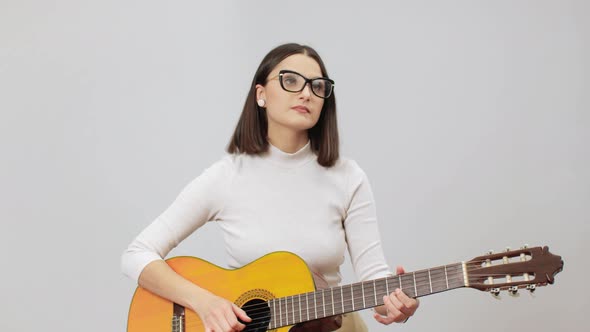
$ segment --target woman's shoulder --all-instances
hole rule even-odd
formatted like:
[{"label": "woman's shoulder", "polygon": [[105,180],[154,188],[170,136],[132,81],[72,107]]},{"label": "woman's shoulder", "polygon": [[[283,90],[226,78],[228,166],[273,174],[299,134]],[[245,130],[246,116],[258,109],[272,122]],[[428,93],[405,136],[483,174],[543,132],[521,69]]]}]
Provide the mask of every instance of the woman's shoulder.
[{"label": "woman's shoulder", "polygon": [[364,176],[364,171],[359,165],[356,160],[346,157],[340,157],[333,167],[334,171],[345,174],[349,176],[353,175],[360,176]]},{"label": "woman's shoulder", "polygon": [[219,159],[210,166],[207,170],[211,170],[213,172],[220,173],[226,176],[236,173],[240,169],[247,165],[249,159],[253,159],[256,157],[245,154],[238,154],[226,153]]},{"label": "woman's shoulder", "polygon": [[366,175],[364,171],[355,159],[350,158],[346,157],[340,157],[335,164],[335,165],[329,168],[324,168],[327,175],[336,181],[341,184],[346,191],[354,190],[359,184],[364,182],[368,180]]},{"label": "woman's shoulder", "polygon": [[224,155],[211,164],[205,167],[205,169],[201,172],[197,178],[226,178],[231,175],[234,171],[235,167],[234,165],[235,163],[231,155]]}]

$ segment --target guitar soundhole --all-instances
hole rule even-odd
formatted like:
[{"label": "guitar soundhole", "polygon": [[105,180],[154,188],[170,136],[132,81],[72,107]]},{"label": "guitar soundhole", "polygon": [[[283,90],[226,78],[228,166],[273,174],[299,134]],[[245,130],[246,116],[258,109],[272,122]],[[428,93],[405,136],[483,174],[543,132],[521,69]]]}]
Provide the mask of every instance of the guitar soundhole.
[{"label": "guitar soundhole", "polygon": [[266,301],[259,299],[252,299],[244,304],[242,308],[252,320],[250,323],[241,322],[247,326],[243,331],[254,332],[263,332],[267,331],[271,318],[270,309]]}]

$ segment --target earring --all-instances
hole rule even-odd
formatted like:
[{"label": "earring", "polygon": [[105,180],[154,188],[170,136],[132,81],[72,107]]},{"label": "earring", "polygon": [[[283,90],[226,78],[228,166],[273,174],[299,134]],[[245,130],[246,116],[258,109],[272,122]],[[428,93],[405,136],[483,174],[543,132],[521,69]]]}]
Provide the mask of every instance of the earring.
[{"label": "earring", "polygon": [[264,99],[259,99],[258,98],[257,103],[259,107],[264,107],[266,103]]}]

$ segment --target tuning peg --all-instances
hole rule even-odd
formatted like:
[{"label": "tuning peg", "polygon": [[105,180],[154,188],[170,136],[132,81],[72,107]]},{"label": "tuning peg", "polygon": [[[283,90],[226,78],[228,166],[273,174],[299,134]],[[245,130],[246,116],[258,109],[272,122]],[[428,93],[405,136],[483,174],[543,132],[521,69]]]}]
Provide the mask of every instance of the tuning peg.
[{"label": "tuning peg", "polygon": [[526,289],[529,290],[529,291],[531,294],[534,293],[535,289],[536,291],[536,285],[534,284],[530,284],[526,286]]},{"label": "tuning peg", "polygon": [[509,293],[511,296],[518,297],[519,295],[518,290],[518,286],[512,286],[508,288]]},{"label": "tuning peg", "polygon": [[508,252],[512,249],[510,247],[506,247],[505,250],[507,252]]},{"label": "tuning peg", "polygon": [[524,244],[524,246],[519,249],[526,249],[530,246],[528,244]]},{"label": "tuning peg", "polygon": [[494,298],[499,299],[500,289],[501,288],[492,288],[491,287],[490,292]]},{"label": "tuning peg", "polygon": [[492,255],[494,252],[494,251],[490,249],[491,250],[489,250],[484,254],[488,255]]}]

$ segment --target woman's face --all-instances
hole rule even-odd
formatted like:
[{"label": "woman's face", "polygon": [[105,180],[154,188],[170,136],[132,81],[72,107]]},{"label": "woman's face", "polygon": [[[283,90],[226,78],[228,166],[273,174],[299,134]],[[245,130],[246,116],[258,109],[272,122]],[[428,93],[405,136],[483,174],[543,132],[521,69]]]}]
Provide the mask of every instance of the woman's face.
[{"label": "woman's face", "polygon": [[268,121],[269,133],[278,130],[306,131],[314,126],[318,120],[325,100],[317,96],[312,93],[310,85],[306,84],[303,90],[299,92],[289,92],[284,90],[281,86],[279,79],[279,71],[284,70],[288,70],[296,72],[309,79],[317,78],[323,76],[319,65],[313,58],[303,54],[295,54],[286,58],[275,67],[268,76],[268,80],[265,86],[257,85],[257,100],[261,99],[265,100],[265,105]]}]

